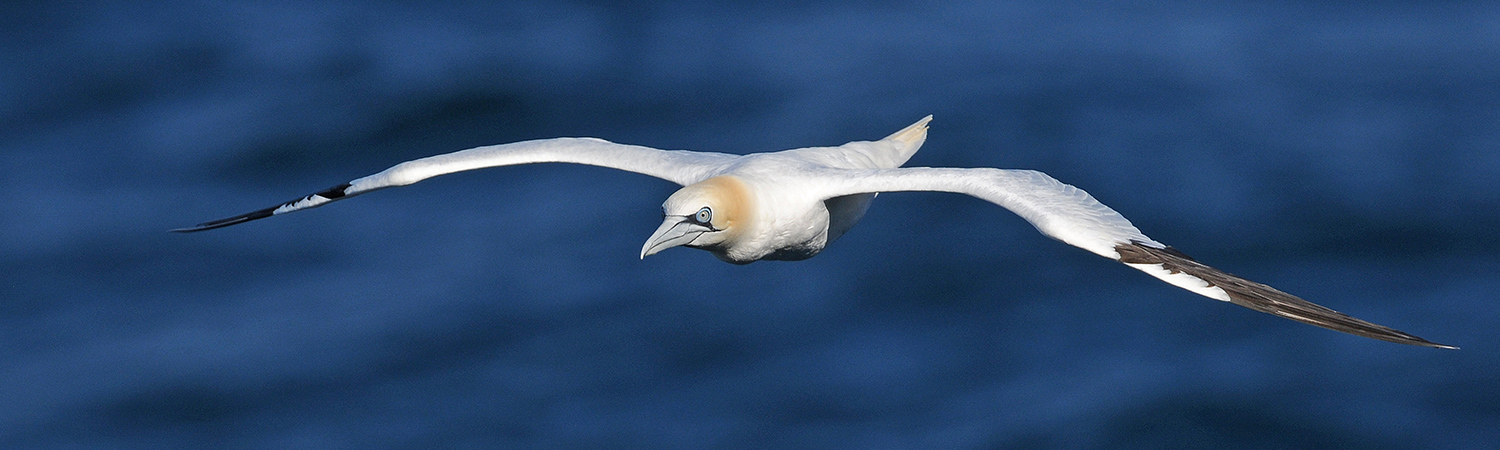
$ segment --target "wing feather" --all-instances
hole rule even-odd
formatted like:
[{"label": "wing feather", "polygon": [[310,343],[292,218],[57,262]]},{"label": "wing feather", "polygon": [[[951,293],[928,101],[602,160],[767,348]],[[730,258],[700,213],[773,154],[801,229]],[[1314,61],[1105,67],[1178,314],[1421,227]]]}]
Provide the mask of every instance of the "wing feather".
[{"label": "wing feather", "polygon": [[1142,265],[1169,272],[1193,277],[1202,280],[1209,286],[1222,289],[1232,303],[1255,310],[1330,329],[1365,337],[1404,344],[1451,349],[1456,347],[1435,343],[1413,335],[1352,317],[1284,292],[1267,285],[1242,278],[1200,263],[1187,255],[1170,247],[1159,248],[1139,243],[1120,244],[1117,249],[1122,256],[1120,261],[1134,267]]},{"label": "wing feather", "polygon": [[476,169],[523,164],[555,162],[601,166],[639,173],[686,185],[708,178],[735,160],[740,156],[718,153],[662,150],[640,146],[618,144],[595,138],[553,138],[474,148],[400,163],[384,171],[271,207],[236,216],[172,230],[176,232],[193,232],[219,228],[323,205],[330,202],[389,187],[404,186],[435,176]]},{"label": "wing feather", "polygon": [[982,168],[899,168],[883,170],[826,170],[820,177],[826,187],[825,198],[854,194],[899,191],[940,191],[966,194],[986,200],[1015,212],[1045,235],[1122,263],[1194,293],[1309,324],[1356,335],[1404,344],[1442,348],[1455,348],[1351,317],[1265,285],[1241,278],[1200,263],[1172,248],[1148,238],[1119,213],[1099,202],[1086,192],[1037,171]]},{"label": "wing feather", "polygon": [[1114,247],[1120,243],[1137,241],[1160,245],[1142,233],[1119,213],[1097,201],[1085,191],[1063,183],[1039,171],[984,168],[938,168],[915,167],[875,170],[848,170],[828,169],[816,174],[825,190],[818,193],[825,198],[856,194],[898,191],[938,191],[967,194],[1001,206],[1021,216],[1045,235],[1107,258],[1119,259]]}]

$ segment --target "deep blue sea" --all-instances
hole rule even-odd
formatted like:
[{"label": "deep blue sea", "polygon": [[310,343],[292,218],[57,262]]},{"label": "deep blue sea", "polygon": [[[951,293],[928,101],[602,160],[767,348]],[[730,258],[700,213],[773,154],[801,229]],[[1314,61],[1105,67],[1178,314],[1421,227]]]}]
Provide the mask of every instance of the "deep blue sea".
[{"label": "deep blue sea", "polygon": [[[7,2],[0,6],[0,449],[431,449],[435,448],[826,449],[1494,449],[1500,441],[1500,5],[1495,1],[1121,2],[1101,1],[805,2],[542,2]],[[933,113],[929,140],[908,165],[1039,169],[1092,193],[1155,238],[1206,262],[1326,306],[1463,350],[1416,348],[1342,334],[1207,299],[1043,236],[1009,212],[974,198],[934,193],[882,194],[861,224],[815,259],[734,266],[691,248],[637,258],[675,184],[639,175],[584,166],[532,165],[455,174],[309,211],[198,234],[165,231],[270,206],[418,157],[532,138],[587,136],[662,148],[744,153],[876,139]]]}]

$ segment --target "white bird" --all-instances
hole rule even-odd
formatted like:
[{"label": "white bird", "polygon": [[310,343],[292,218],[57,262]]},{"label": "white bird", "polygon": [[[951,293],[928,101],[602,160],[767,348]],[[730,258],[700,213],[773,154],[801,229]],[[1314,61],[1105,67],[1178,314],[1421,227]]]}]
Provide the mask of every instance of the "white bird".
[{"label": "white bird", "polygon": [[481,147],[404,162],[383,171],[269,208],[172,231],[193,233],[310,208],[384,188],[403,186],[436,176],[475,169],[533,163],[562,162],[608,167],[652,176],[684,185],[663,203],[664,221],[641,248],[641,258],[678,245],[702,249],[729,263],[744,264],[760,260],[799,260],[813,257],[859,222],[878,192],[933,191],[967,194],[994,203],[1021,216],[1045,235],[1137,269],[1176,286],[1207,297],[1329,329],[1396,343],[1442,348],[1455,348],[1342,314],[1267,286],[1212,268],[1144,235],[1125,218],[1082,190],[1037,171],[984,168],[901,168],[925,141],[931,115],[879,141],[857,141],[834,147],[813,147],[747,155],[667,150],[620,144],[594,138],[552,138]]}]

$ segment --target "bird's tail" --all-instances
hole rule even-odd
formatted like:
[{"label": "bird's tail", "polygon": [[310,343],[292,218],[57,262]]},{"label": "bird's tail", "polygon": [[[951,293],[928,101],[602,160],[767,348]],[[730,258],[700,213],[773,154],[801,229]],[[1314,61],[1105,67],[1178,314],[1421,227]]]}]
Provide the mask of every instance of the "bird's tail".
[{"label": "bird's tail", "polygon": [[895,144],[895,153],[887,156],[896,163],[892,168],[898,167],[910,158],[922,146],[927,136],[928,124],[934,116],[928,115],[913,124],[886,137],[881,141],[888,141]]}]

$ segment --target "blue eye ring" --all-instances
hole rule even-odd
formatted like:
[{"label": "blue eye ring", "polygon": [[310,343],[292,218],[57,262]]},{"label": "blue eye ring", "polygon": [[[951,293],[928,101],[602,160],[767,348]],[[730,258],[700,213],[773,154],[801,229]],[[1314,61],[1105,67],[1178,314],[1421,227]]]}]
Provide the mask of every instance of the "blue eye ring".
[{"label": "blue eye ring", "polygon": [[692,217],[695,222],[701,224],[709,224],[712,219],[712,210],[706,206],[702,208]]}]

